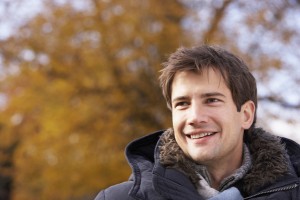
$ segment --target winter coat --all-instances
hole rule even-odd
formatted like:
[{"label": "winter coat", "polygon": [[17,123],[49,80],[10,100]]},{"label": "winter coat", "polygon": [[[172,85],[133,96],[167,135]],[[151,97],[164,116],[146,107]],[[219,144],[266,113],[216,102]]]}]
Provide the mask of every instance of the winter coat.
[{"label": "winter coat", "polygon": [[[234,183],[228,190],[228,191],[237,188],[244,199],[255,200],[263,200],[267,199],[282,200],[300,200],[300,181],[299,177],[300,173],[300,146],[295,142],[286,138],[281,138],[267,133],[261,129],[254,129],[253,132],[245,134],[244,141],[249,148],[252,159],[252,167],[242,179]],[[128,181],[112,186],[100,192],[94,200],[192,200],[204,200],[198,193],[190,178],[184,170],[179,170],[175,168],[166,167],[161,164],[159,146],[161,140],[160,138],[164,131],[159,131],[134,141],[129,144],[126,149],[126,157],[132,169],[132,174]],[[236,198],[226,198],[224,194],[224,198],[215,198],[218,199],[240,199],[237,195]],[[227,189],[219,195],[221,195],[227,191]]]}]

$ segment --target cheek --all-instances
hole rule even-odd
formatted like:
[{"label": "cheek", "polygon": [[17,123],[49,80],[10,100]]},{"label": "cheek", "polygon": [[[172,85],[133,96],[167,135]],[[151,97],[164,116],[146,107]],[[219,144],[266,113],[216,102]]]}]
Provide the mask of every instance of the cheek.
[{"label": "cheek", "polygon": [[172,118],[173,128],[175,129],[179,129],[182,125],[183,127],[184,121],[184,120],[183,116],[176,112],[173,112],[172,114]]},{"label": "cheek", "polygon": [[242,120],[240,115],[238,114],[235,114],[231,115],[227,115],[227,117],[223,118],[222,117],[223,127],[227,133],[228,134],[230,134],[230,136],[235,137],[237,138],[240,133],[242,130]]}]

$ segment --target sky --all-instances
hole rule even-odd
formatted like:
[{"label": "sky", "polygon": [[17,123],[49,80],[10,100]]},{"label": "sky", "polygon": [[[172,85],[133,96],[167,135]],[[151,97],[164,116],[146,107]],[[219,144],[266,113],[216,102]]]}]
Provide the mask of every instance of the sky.
[{"label": "sky", "polygon": [[22,1],[0,0],[0,40],[2,40],[13,34],[14,29],[37,14],[41,9],[42,5],[40,0],[30,0]]}]

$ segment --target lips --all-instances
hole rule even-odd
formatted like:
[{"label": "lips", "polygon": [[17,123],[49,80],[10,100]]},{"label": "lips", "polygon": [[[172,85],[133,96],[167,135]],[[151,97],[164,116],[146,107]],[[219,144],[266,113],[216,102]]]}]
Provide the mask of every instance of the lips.
[{"label": "lips", "polygon": [[208,136],[214,135],[214,134],[218,132],[201,132],[203,133],[188,134],[187,135],[189,138],[193,139],[197,139],[202,138]]}]

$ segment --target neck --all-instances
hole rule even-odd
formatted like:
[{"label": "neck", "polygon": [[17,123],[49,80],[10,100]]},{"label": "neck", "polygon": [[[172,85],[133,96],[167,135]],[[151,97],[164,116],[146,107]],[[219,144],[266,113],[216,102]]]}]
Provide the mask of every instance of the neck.
[{"label": "neck", "polygon": [[227,177],[234,173],[234,171],[241,167],[242,163],[242,151],[239,159],[227,161],[225,162],[214,163],[214,165],[213,166],[207,165],[207,170],[210,176],[211,186],[212,187],[218,190],[220,186],[222,181]]}]

